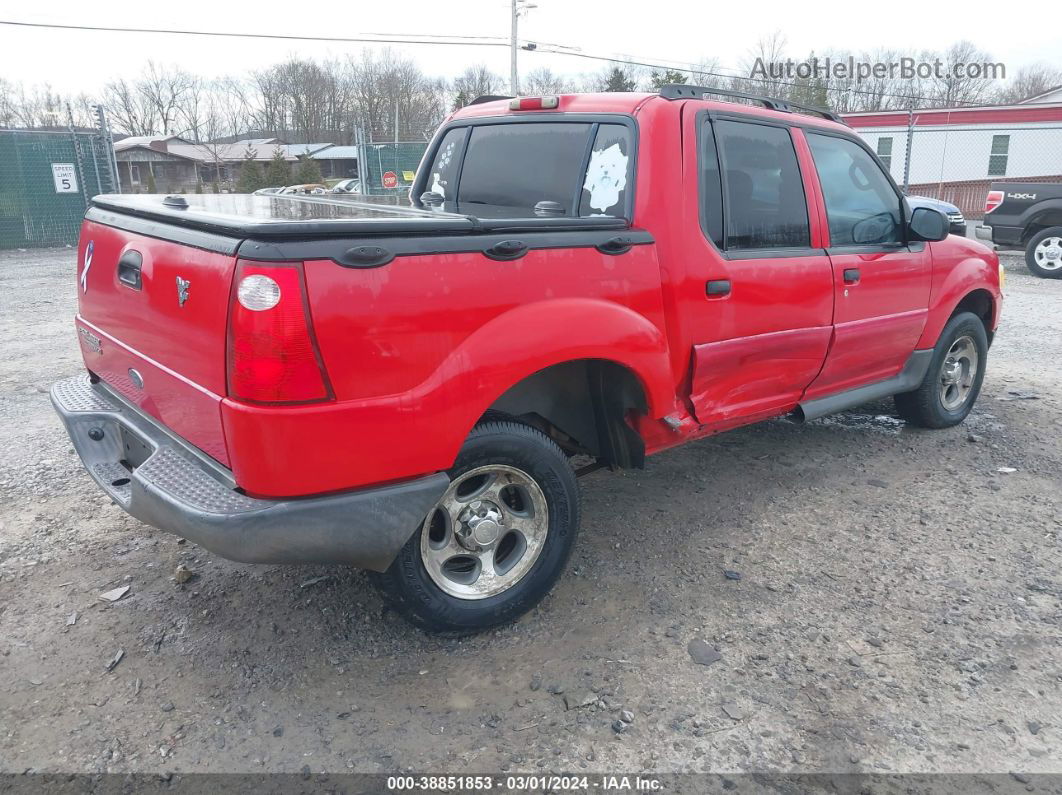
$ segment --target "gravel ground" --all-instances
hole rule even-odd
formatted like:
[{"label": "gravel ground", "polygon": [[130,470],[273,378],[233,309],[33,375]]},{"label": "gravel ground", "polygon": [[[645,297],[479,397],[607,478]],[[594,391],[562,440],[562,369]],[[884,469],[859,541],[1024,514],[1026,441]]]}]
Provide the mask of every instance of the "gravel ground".
[{"label": "gravel ground", "polygon": [[[1062,281],[1035,280],[1015,256],[1008,256],[1007,304],[979,404],[964,426],[935,433],[906,428],[886,401],[803,426],[775,420],[655,456],[645,472],[596,473],[583,480],[585,522],[570,570],[543,605],[512,627],[462,641],[426,637],[389,613],[361,573],[338,567],[257,567],[231,563],[136,522],[108,502],[83,471],[46,399],[49,384],[81,367],[71,321],[75,304],[72,250],[0,253],[0,329],[6,342],[0,366],[0,521],[0,770],[69,772],[453,772],[527,771],[1062,772],[1062,577],[1062,415],[1059,411]],[[708,666],[695,663],[687,646],[700,638],[721,657]],[[123,585],[126,597],[107,604],[98,595]],[[184,584],[173,577],[180,563],[195,575]]]}]

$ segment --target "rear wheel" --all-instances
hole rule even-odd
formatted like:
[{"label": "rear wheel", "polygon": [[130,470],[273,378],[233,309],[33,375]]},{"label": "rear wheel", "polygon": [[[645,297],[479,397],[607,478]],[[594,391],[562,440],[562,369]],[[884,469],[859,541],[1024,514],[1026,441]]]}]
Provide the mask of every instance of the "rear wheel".
[{"label": "rear wheel", "polygon": [[1029,269],[1034,275],[1044,278],[1062,278],[1062,226],[1055,226],[1041,231],[1030,240],[1026,249],[1026,262]]},{"label": "rear wheel", "polygon": [[534,428],[509,421],[490,421],[474,428],[449,474],[452,483],[386,572],[372,577],[384,596],[411,622],[430,631],[464,634],[479,631],[513,620],[535,606],[554,585],[570,555],[579,524],[579,496],[575,476],[565,456],[553,441]]},{"label": "rear wheel", "polygon": [[945,327],[941,334],[922,383],[913,391],[896,395],[894,399],[899,415],[909,423],[928,428],[944,428],[956,425],[963,421],[972,409],[981,388],[987,361],[988,344],[986,331],[980,318],[971,312],[963,312],[954,316]]}]

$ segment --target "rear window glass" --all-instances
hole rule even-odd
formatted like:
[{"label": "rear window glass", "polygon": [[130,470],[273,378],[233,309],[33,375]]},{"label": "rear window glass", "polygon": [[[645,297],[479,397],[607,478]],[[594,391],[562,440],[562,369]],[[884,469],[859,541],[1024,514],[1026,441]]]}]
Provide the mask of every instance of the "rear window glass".
[{"label": "rear window glass", "polygon": [[490,205],[507,209],[518,215],[533,215],[534,206],[542,201],[556,202],[566,215],[571,215],[578,188],[578,178],[586,150],[591,125],[579,123],[515,123],[472,127],[460,181],[458,203],[462,212],[476,213],[473,205]]}]

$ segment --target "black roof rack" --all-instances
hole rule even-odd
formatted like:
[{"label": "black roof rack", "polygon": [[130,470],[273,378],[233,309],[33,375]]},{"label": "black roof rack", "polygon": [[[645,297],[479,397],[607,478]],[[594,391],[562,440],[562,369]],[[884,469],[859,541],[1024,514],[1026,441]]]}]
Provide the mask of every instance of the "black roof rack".
[{"label": "black roof rack", "polygon": [[466,106],[476,105],[488,102],[513,99],[514,97],[506,95],[482,95],[477,97],[467,104]]},{"label": "black roof rack", "polygon": [[704,99],[706,94],[743,99],[759,103],[768,109],[785,112],[791,112],[795,109],[803,112],[820,116],[825,119],[843,124],[847,124],[840,116],[826,109],[804,105],[780,99],[720,88],[692,86],[683,84],[667,84],[660,88],[659,95],[667,100],[682,99]]}]

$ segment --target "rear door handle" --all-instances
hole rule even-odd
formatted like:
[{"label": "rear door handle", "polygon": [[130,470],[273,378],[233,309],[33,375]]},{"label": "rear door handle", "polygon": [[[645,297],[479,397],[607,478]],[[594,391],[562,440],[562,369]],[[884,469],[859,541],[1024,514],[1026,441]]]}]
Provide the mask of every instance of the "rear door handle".
[{"label": "rear door handle", "polygon": [[143,259],[141,253],[135,250],[131,249],[123,253],[118,262],[117,267],[117,275],[120,282],[133,289],[138,290],[142,289],[142,276],[141,272]]},{"label": "rear door handle", "polygon": [[860,269],[856,268],[849,268],[844,270],[843,274],[844,284],[857,284],[860,280]]},{"label": "rear door handle", "polygon": [[722,297],[730,294],[731,290],[731,282],[726,278],[721,280],[709,280],[706,284],[706,295],[710,297]]},{"label": "rear door handle", "polygon": [[619,255],[630,251],[633,245],[631,237],[627,236],[617,236],[608,239],[595,247],[603,254],[614,255]]},{"label": "rear door handle", "polygon": [[485,256],[491,259],[502,261],[515,260],[525,255],[529,251],[529,246],[521,240],[502,240],[484,251]]}]

